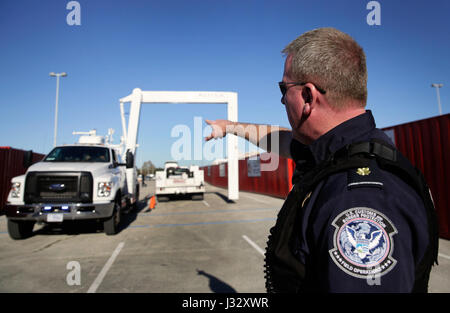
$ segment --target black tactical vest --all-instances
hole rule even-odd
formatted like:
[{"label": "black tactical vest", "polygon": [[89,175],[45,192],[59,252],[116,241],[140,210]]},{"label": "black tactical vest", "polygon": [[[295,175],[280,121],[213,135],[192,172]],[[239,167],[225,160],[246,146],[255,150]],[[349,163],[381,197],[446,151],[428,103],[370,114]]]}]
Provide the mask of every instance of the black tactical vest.
[{"label": "black tactical vest", "polygon": [[305,281],[307,268],[292,254],[295,237],[300,235],[297,228],[300,223],[297,211],[301,208],[302,202],[308,194],[313,191],[317,184],[329,176],[336,173],[346,171],[353,168],[368,167],[371,160],[375,160],[380,168],[390,172],[402,179],[414,189],[422,199],[426,209],[429,234],[429,243],[423,258],[415,270],[415,282],[412,292],[427,292],[430,271],[433,264],[437,262],[439,236],[437,218],[434,206],[429,189],[421,172],[415,167],[396,149],[379,140],[374,139],[369,142],[365,142],[348,145],[338,151],[325,161],[308,171],[300,180],[296,181],[295,173],[293,180],[294,185],[279,213],[274,227],[270,230],[265,255],[265,275],[267,292],[287,292],[292,293],[309,291],[310,285]]}]

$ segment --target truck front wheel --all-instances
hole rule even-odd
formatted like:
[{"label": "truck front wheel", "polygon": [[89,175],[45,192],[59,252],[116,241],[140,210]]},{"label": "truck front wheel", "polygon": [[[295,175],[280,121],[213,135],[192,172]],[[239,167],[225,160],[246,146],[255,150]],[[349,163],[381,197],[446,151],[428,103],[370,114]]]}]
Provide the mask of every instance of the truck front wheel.
[{"label": "truck front wheel", "polygon": [[104,231],[106,235],[113,235],[117,234],[119,228],[120,218],[120,205],[116,202],[114,207],[113,214],[111,217],[104,221]]},{"label": "truck front wheel", "polygon": [[31,221],[16,221],[8,219],[7,225],[8,229],[8,232],[11,238],[15,240],[25,239],[31,236],[33,232],[33,229],[35,222]]}]

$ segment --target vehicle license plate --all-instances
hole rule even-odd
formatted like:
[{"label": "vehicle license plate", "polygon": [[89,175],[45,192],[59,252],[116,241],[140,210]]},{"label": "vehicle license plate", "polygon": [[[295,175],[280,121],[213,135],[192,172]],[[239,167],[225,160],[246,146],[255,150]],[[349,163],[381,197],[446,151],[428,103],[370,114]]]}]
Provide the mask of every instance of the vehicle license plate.
[{"label": "vehicle license plate", "polygon": [[47,222],[62,222],[63,220],[63,214],[61,213],[51,213],[53,214],[48,214],[47,217]]}]

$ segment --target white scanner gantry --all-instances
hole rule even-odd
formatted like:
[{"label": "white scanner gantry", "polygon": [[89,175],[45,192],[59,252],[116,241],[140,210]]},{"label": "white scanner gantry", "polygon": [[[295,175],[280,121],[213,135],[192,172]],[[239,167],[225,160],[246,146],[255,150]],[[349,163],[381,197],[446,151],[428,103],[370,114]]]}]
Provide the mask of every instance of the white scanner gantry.
[{"label": "white scanner gantry", "polygon": [[[120,99],[120,106],[122,121],[123,135],[126,140],[126,145],[124,151],[129,151],[135,156],[136,152],[140,115],[141,103],[156,103],[160,104],[169,103],[200,103],[223,104],[227,104],[227,120],[238,122],[238,98],[237,93],[233,92],[184,91],[143,91],[136,87],[131,94]],[[239,200],[239,189],[238,144],[237,136],[229,134],[226,136],[228,156],[227,158],[228,168],[228,200]],[[127,169],[127,178],[129,191],[135,188],[132,183],[136,174],[133,169]],[[130,102],[130,108],[128,124],[128,129],[125,121],[124,104]]]}]

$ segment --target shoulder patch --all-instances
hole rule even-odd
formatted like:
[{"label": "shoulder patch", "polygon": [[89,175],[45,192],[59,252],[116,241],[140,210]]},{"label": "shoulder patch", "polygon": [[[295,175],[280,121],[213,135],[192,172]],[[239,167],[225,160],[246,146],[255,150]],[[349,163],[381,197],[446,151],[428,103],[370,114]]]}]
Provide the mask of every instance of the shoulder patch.
[{"label": "shoulder patch", "polygon": [[381,188],[383,187],[382,176],[378,167],[373,161],[368,167],[357,168],[353,168],[348,171],[348,182],[347,186],[349,190],[350,189],[361,187],[376,187]]},{"label": "shoulder patch", "polygon": [[391,221],[381,213],[373,209],[364,207],[355,207],[347,210],[338,215],[333,221],[332,224],[335,228],[333,239],[333,247],[329,252],[331,258],[334,262],[341,270],[354,277],[367,279],[374,276],[380,277],[394,268],[397,262],[392,256],[394,248],[394,244],[392,239],[393,235],[397,234],[397,230]]}]

